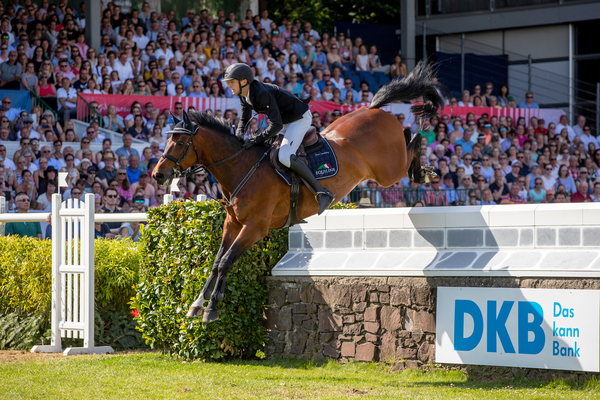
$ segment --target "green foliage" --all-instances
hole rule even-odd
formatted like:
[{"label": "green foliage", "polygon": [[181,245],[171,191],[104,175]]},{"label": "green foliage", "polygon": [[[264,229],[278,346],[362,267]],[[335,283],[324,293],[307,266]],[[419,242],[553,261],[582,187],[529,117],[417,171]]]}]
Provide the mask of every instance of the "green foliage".
[{"label": "green foliage", "polygon": [[292,20],[298,18],[303,22],[311,22],[313,28],[320,32],[327,32],[332,33],[334,24],[337,21],[360,23],[383,24],[399,24],[400,18],[400,2],[394,2],[377,1],[367,0],[354,0],[350,2],[346,1],[332,0],[317,0],[313,1],[293,0],[281,0],[268,5],[272,15],[272,19],[279,22],[281,18],[286,17]]},{"label": "green foliage", "polygon": [[140,272],[140,282],[137,295],[132,306],[139,310],[139,328],[151,347],[184,358],[195,358],[220,360],[235,357],[255,357],[257,351],[262,349],[266,340],[266,331],[263,325],[263,312],[268,293],[265,277],[287,250],[287,230],[272,231],[241,257],[231,270],[228,277],[225,298],[220,304],[220,319],[210,324],[203,324],[201,319],[188,319],[185,315],[199,294],[209,274],[221,242],[223,225],[226,214],[224,209],[216,202],[186,202],[178,201],[165,206],[149,210],[147,227],[142,238],[144,265]]},{"label": "green foliage", "polygon": [[[0,238],[0,348],[27,349],[37,343],[48,344],[50,336],[50,323],[52,268],[52,242],[48,240],[42,241],[36,239],[11,236]],[[145,346],[140,333],[135,330],[136,323],[131,314],[128,303],[135,294],[135,286],[139,280],[138,272],[141,261],[141,255],[138,249],[139,245],[128,240],[114,241],[100,239],[95,241],[95,291],[96,321],[95,339],[97,343],[106,343],[118,349],[124,349]],[[64,346],[81,346],[81,339],[70,339],[65,341]]]}]

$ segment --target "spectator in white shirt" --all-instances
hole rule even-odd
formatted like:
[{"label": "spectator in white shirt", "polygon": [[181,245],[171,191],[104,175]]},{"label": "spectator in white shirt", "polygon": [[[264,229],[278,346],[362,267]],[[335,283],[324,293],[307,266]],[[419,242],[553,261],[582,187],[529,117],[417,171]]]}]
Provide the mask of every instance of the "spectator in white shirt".
[{"label": "spectator in white shirt", "polygon": [[62,116],[64,121],[70,120],[72,117],[76,117],[77,113],[77,93],[75,89],[71,87],[71,81],[67,78],[63,78],[62,82],[63,86],[62,88],[58,89],[57,93],[58,105],[58,111]]},{"label": "spectator in white shirt", "polygon": [[133,38],[133,40],[137,45],[139,50],[140,49],[145,49],[150,40],[145,34],[144,36],[143,30],[144,30],[142,26],[137,26],[136,29],[136,33]]},{"label": "spectator in white shirt", "polygon": [[462,93],[462,100],[458,102],[458,106],[471,107],[473,107],[473,104],[469,101],[470,99],[470,93],[468,90],[464,90]]},{"label": "spectator in white shirt", "polygon": [[113,71],[118,71],[119,79],[123,81],[134,78],[133,69],[131,62],[127,60],[127,52],[122,52],[119,57],[119,59],[114,61],[113,67]]},{"label": "spectator in white shirt", "polygon": [[268,34],[272,31],[270,27],[272,22],[274,22],[272,20],[268,18],[269,14],[268,9],[267,11],[266,9],[262,11],[261,16],[260,22],[263,29],[265,29],[266,34]]},{"label": "spectator in white shirt", "polygon": [[576,134],[572,127],[568,125],[567,115],[562,115],[560,118],[559,122],[556,126],[555,132],[559,134],[562,130],[562,129],[566,128],[568,133],[568,137],[571,142],[573,142],[573,141],[576,136]]},{"label": "spectator in white shirt", "polygon": [[580,115],[577,120],[577,124],[572,127],[574,131],[577,136],[582,136],[584,133],[583,129],[586,124],[586,117],[582,115]]},{"label": "spectator in white shirt", "polygon": [[581,140],[585,145],[586,149],[589,148],[589,143],[593,143],[594,144],[596,149],[600,147],[598,142],[596,138],[593,136],[591,136],[591,129],[589,126],[585,125],[582,130],[583,134],[579,137]]},{"label": "spectator in white shirt", "polygon": [[158,60],[162,56],[166,57],[165,58],[166,63],[168,63],[170,59],[174,57],[174,54],[172,50],[168,48],[168,44],[165,38],[161,39],[159,43],[160,46],[155,52],[154,54]]}]

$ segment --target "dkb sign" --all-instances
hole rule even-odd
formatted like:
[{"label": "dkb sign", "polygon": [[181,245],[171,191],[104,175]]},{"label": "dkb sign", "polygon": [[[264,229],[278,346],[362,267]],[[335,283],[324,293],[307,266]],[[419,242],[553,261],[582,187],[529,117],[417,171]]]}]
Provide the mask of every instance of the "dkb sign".
[{"label": "dkb sign", "polygon": [[436,362],[445,363],[524,367],[599,372],[599,345],[600,291],[594,290],[514,289],[494,288],[458,288],[438,287],[436,337]]}]

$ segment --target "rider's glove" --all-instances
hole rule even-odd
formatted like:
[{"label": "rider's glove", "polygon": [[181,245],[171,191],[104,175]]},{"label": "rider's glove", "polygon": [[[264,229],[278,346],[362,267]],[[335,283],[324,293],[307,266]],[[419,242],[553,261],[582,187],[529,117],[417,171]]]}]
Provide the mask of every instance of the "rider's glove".
[{"label": "rider's glove", "polygon": [[244,149],[248,149],[256,144],[256,141],[253,139],[246,139],[243,145]]}]

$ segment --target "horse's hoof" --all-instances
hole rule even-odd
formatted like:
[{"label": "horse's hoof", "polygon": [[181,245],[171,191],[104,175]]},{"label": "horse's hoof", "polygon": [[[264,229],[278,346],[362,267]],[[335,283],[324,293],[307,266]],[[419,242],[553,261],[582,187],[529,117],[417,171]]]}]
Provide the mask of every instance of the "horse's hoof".
[{"label": "horse's hoof", "polygon": [[204,312],[204,308],[200,306],[191,306],[186,316],[189,318],[193,318],[200,317]]},{"label": "horse's hoof", "polygon": [[215,321],[219,319],[219,310],[216,310],[212,311],[206,310],[204,313],[202,321],[204,322],[202,323],[209,323]]}]

